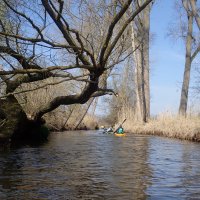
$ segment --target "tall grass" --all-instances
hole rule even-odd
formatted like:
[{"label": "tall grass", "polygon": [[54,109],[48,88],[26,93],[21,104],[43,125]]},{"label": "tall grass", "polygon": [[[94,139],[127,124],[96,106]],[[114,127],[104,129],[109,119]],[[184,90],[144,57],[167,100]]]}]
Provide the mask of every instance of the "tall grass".
[{"label": "tall grass", "polygon": [[199,141],[200,143],[200,116],[193,114],[195,115],[190,115],[186,117],[182,116],[179,116],[168,112],[164,113],[161,114],[154,118],[152,118],[146,123],[139,122],[135,117],[133,109],[132,109],[125,107],[122,111],[119,117],[119,122],[123,120],[125,118],[127,119],[123,126],[126,132],[129,132],[137,134],[147,134],[163,136],[172,138],[176,138],[195,141]]}]

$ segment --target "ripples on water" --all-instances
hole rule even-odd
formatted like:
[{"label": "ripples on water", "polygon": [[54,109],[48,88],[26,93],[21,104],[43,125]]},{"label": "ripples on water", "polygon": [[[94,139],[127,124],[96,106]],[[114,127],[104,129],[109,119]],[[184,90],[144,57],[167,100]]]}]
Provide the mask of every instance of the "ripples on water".
[{"label": "ripples on water", "polygon": [[105,135],[98,132],[86,131],[75,132],[53,133],[47,143],[38,147],[28,146],[12,149],[8,152],[0,152],[0,199],[17,199],[21,200],[34,199],[116,199],[122,200],[133,199],[200,199],[200,145],[196,143],[186,142],[158,137],[131,135],[119,138],[112,135]]}]

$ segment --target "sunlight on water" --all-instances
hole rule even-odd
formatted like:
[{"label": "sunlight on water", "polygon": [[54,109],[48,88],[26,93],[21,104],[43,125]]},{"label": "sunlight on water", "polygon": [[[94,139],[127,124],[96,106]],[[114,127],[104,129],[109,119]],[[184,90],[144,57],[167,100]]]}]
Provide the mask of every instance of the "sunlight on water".
[{"label": "sunlight on water", "polygon": [[200,146],[196,143],[186,142],[158,137],[148,136],[128,135],[127,137],[119,138],[112,135],[105,135],[99,132],[85,131],[73,132],[53,133],[48,142],[40,146],[25,146],[13,149],[7,152],[0,152],[0,199],[76,199],[160,199],[165,197],[165,199],[198,199],[200,195]]}]

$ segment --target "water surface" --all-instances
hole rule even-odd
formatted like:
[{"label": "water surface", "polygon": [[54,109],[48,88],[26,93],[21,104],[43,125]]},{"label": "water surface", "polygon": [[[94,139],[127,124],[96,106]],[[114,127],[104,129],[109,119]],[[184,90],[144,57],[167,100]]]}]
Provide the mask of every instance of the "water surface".
[{"label": "water surface", "polygon": [[18,199],[20,200],[35,199],[116,199],[114,200],[130,199],[200,199],[200,145],[195,143],[152,136],[144,136],[131,134],[126,137],[118,137],[111,135],[106,135],[96,131],[79,131],[73,132],[53,133],[50,137],[48,142],[39,146],[25,146],[18,148],[14,148],[6,152],[0,152],[0,200]]}]

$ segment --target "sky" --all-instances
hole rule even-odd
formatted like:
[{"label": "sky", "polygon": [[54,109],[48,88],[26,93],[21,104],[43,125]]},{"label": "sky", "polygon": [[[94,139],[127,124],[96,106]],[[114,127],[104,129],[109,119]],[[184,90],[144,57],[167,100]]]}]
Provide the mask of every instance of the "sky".
[{"label": "sky", "polygon": [[151,104],[151,115],[155,115],[164,112],[168,111],[176,113],[178,110],[180,98],[181,86],[182,81],[183,77],[185,60],[185,49],[183,41],[180,40],[175,42],[171,38],[167,37],[168,29],[171,23],[173,23],[176,12],[174,8],[174,4],[175,0],[156,0],[152,8],[151,14],[150,25],[151,28],[150,31],[153,36],[153,40],[150,45],[150,66],[151,70],[150,75]]},{"label": "sky", "polygon": [[[174,40],[166,35],[169,31],[170,24],[174,23],[177,16],[176,11],[174,7],[175,0],[156,0],[152,8],[150,22],[150,31],[153,38],[150,45],[150,80],[151,106],[150,104],[151,115],[154,116],[159,114],[168,112],[174,114],[178,113],[181,91],[183,76],[184,72],[185,58],[185,46],[183,40]],[[109,111],[105,104],[104,100],[100,100],[100,104],[105,106],[99,106],[99,110],[98,114],[103,115]],[[189,107],[193,106],[200,111],[199,101],[194,101],[194,98],[189,98]],[[190,87],[194,81],[194,72],[191,76],[191,82]]]},{"label": "sky", "polygon": [[175,17],[174,0],[157,0],[152,9],[151,16],[151,32],[154,36],[151,44],[150,51],[150,64],[151,72],[150,77],[151,99],[151,114],[154,115],[164,112],[170,112],[177,113],[179,105],[181,89],[181,85],[183,77],[185,60],[185,51],[184,42],[180,40],[176,41],[176,42],[171,38],[167,36],[168,29],[171,23],[173,23],[173,18]]}]

